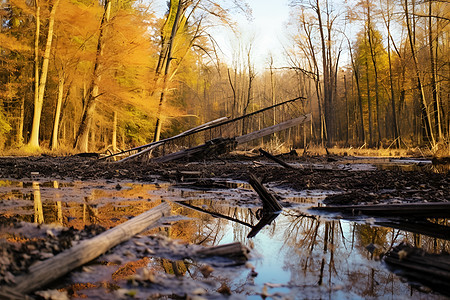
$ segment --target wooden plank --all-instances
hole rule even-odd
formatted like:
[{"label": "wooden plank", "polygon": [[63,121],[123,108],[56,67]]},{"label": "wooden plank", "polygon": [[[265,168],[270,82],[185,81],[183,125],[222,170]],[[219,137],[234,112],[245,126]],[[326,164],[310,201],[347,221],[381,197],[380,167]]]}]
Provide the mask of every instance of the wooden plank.
[{"label": "wooden plank", "polygon": [[269,127],[244,135],[235,138],[238,144],[246,143],[259,138],[287,129],[306,122],[311,120],[311,114],[308,114],[301,116]]},{"label": "wooden plank", "polygon": [[40,288],[50,283],[68,273],[74,269],[83,265],[96,258],[115,246],[127,240],[146,229],[170,211],[170,206],[167,202],[160,205],[113,228],[108,230],[97,236],[88,240],[83,241],[71,248],[51,258],[31,266],[28,274],[15,278],[17,284],[11,288],[5,288],[15,290],[27,294]]},{"label": "wooden plank", "polygon": [[450,202],[437,202],[435,203],[418,203],[400,204],[378,205],[347,205],[337,206],[315,207],[310,209],[314,210],[328,212],[340,212],[352,215],[356,215],[360,214],[382,216],[399,216],[422,217],[430,217],[441,218],[450,217]]}]

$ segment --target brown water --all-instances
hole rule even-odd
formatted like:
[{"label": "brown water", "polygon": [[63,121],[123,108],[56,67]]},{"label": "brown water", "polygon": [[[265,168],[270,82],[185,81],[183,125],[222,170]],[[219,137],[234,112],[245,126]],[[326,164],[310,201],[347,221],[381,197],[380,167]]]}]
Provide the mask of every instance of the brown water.
[{"label": "brown water", "polygon": [[[54,224],[81,229],[84,225],[95,224],[112,227],[165,201],[172,203],[172,214],[188,217],[174,223],[169,230],[163,231],[169,238],[206,246],[216,245],[239,241],[251,248],[252,257],[250,262],[258,276],[253,276],[249,268],[241,267],[218,269],[217,280],[226,282],[235,298],[260,299],[263,292],[275,298],[286,297],[293,299],[423,299],[445,298],[423,288],[415,288],[388,270],[379,258],[380,254],[403,241],[407,241],[432,253],[450,252],[450,245],[448,241],[390,228],[375,226],[373,218],[356,222],[310,215],[306,208],[316,205],[327,195],[326,191],[296,191],[273,187],[273,191],[280,197],[285,208],[270,225],[265,226],[254,238],[247,238],[252,226],[258,223],[257,214],[259,203],[257,196],[246,183],[228,182],[225,189],[203,190],[173,186],[167,183],[140,184],[129,182],[62,182],[37,180],[28,182],[0,181],[0,215],[15,216],[29,222]],[[99,282],[112,281],[112,272],[94,274],[81,271],[68,280],[72,283],[92,283],[91,287],[81,288],[77,294],[110,299],[112,292]],[[174,266],[173,262],[150,256],[143,264],[165,273],[169,272],[168,264]],[[183,263],[184,277],[195,280],[196,265]],[[94,292],[106,289],[108,294]],[[203,212],[211,211],[214,215]]]}]

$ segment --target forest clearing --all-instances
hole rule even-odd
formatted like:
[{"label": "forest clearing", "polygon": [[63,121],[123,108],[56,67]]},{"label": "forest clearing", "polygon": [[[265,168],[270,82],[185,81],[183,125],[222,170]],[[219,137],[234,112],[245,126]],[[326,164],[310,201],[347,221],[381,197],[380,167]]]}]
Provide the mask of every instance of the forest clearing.
[{"label": "forest clearing", "polygon": [[450,43],[450,2],[442,0],[289,0],[285,1],[189,0],[151,1],[129,0],[6,0],[1,3],[0,63],[0,299],[323,299],[448,299],[450,295]]}]

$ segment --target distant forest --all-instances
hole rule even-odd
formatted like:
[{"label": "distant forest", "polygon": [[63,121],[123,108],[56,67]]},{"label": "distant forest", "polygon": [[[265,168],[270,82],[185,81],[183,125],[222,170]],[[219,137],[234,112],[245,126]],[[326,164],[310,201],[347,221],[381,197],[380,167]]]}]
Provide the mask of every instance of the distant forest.
[{"label": "distant forest", "polygon": [[[269,55],[264,66],[256,65],[252,40],[241,39],[234,15],[251,17],[251,10],[245,1],[229,0],[168,0],[166,13],[159,18],[155,12],[154,3],[165,5],[166,1],[102,0],[4,0],[1,4],[0,61],[0,149],[50,149],[56,151],[100,151],[126,149],[171,136],[214,119],[225,116],[235,117],[300,96],[305,97],[299,108],[305,113],[312,113],[312,121],[299,127],[286,143],[301,147],[311,144],[332,147],[402,148],[422,146],[435,150],[449,143],[450,125],[450,3],[446,0],[427,1],[407,0],[364,0],[358,1],[290,0],[291,15],[285,30],[292,44],[284,46],[285,65],[277,65]],[[226,63],[211,30],[219,27],[236,33],[236,41],[231,62]]]}]

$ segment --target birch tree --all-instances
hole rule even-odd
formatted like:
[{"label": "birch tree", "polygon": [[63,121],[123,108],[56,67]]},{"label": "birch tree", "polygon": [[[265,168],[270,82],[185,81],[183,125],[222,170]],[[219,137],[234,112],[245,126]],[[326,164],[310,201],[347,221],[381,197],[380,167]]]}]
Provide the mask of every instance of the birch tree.
[{"label": "birch tree", "polygon": [[29,146],[37,148],[39,147],[39,133],[44,96],[47,80],[51,48],[52,44],[54,27],[56,10],[60,0],[55,0],[51,8],[49,19],[47,38],[40,76],[38,68],[39,64],[39,44],[40,22],[40,6],[38,0],[36,0],[36,28],[35,51],[35,65],[36,69],[35,76],[35,92],[34,111],[31,135],[28,144]]}]

